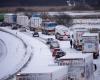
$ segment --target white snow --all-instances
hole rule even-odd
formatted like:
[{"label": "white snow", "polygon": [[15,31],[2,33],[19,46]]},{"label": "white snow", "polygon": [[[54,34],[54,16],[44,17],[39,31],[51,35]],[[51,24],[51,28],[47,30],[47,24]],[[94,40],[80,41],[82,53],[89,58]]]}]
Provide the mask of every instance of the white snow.
[{"label": "white snow", "polygon": [[[28,71],[26,70],[23,71],[18,74],[27,73],[51,73],[61,69],[65,67],[61,66],[39,66],[38,69],[36,65],[34,68],[29,71],[28,69]],[[67,69],[66,67],[66,71],[67,73]]]},{"label": "white snow", "polygon": [[25,54],[25,48],[22,42],[22,41],[15,37],[11,35],[4,32],[1,32],[0,30],[0,39],[2,39],[5,43],[7,48],[7,52],[5,58],[2,59],[0,63],[0,79],[4,77],[5,76],[6,77],[9,73],[9,75],[13,73],[13,72],[17,67],[18,64],[22,61],[23,57]]},{"label": "white snow", "polygon": [[91,56],[91,53],[84,54],[80,53],[72,53],[74,54],[67,53],[66,55],[60,58],[61,59],[78,59],[83,58],[84,59],[88,57],[89,56]]}]

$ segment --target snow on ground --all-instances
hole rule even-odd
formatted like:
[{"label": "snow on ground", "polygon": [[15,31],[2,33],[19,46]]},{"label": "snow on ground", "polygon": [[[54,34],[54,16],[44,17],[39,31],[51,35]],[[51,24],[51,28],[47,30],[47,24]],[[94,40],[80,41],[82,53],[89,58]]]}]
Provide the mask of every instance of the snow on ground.
[{"label": "snow on ground", "polygon": [[16,70],[17,69],[17,65],[22,61],[23,57],[25,54],[25,47],[21,40],[7,33],[3,32],[0,31],[0,39],[4,41],[5,45],[6,45],[7,51],[5,58],[3,58],[0,62],[0,79],[4,77],[5,76],[6,77],[9,73],[9,75],[13,73],[15,69]]},{"label": "snow on ground", "polygon": [[55,39],[55,36],[53,35],[47,35],[43,34],[40,32],[39,31],[39,36],[44,39],[51,38]]},{"label": "snow on ground", "polygon": [[[10,32],[15,34],[25,41],[28,45],[29,46],[31,46],[33,52],[33,56],[31,56],[31,59],[29,63],[28,61],[28,63],[24,69],[22,69],[22,70],[30,72],[32,69],[36,69],[37,68],[38,69],[41,65],[41,67],[50,65],[54,64],[54,62],[51,51],[50,50],[47,45],[46,45],[37,39],[36,38],[30,37],[30,36],[18,31],[14,30],[14,31],[6,29],[7,31],[11,31]],[[7,38],[8,37],[5,38],[7,41],[4,42],[12,41],[12,42],[15,41],[18,42],[16,40],[12,40],[14,41],[10,40],[8,38],[8,41]],[[20,45],[14,46],[13,50],[15,47],[16,49],[17,48],[17,49],[15,50],[20,49],[18,48],[17,47],[17,46],[21,46]],[[12,45],[16,44],[18,43],[12,43]],[[9,42],[9,46],[11,43],[11,42]],[[9,36],[8,36],[9,38],[11,37]],[[14,59],[17,60],[17,58]],[[8,47],[11,48],[13,47]],[[11,50],[10,48],[9,50]],[[19,56],[18,54],[17,56]]]},{"label": "snow on ground", "polygon": [[0,61],[4,59],[7,54],[7,48],[4,41],[0,39]]},{"label": "snow on ground", "polygon": [[16,33],[22,37],[22,38],[28,42],[28,44],[32,46],[33,50],[33,54],[32,58],[26,68],[23,69],[24,71],[29,72],[34,69],[39,68],[40,66],[44,67],[42,66],[47,66],[51,64],[54,64],[54,62],[51,51],[50,50],[47,45],[46,45],[37,39],[29,36],[30,35],[23,34],[25,33],[20,34],[20,32]]}]

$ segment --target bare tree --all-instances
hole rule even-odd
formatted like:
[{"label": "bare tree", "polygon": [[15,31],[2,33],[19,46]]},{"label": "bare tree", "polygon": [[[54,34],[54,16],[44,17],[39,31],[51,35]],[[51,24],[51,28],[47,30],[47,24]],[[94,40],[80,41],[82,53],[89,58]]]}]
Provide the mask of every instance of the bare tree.
[{"label": "bare tree", "polygon": [[58,24],[67,26],[68,27],[72,25],[73,21],[71,16],[64,13],[59,13],[59,15],[55,15],[55,19]]}]

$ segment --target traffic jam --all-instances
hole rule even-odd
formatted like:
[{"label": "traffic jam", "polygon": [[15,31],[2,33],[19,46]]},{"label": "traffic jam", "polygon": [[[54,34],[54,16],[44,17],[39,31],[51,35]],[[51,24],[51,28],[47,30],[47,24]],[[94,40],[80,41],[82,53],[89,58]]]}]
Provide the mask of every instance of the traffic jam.
[{"label": "traffic jam", "polygon": [[[45,19],[41,18],[41,16],[36,14],[37,15],[32,15],[31,18],[23,14],[19,14],[7,13],[5,14],[0,14],[0,27],[3,27],[14,31],[18,31],[31,37],[39,40],[45,44],[50,50],[54,62],[53,66],[49,66],[42,68],[34,70],[33,69],[33,73],[28,72],[24,72],[22,69],[22,72],[18,72],[16,75],[16,79],[14,80],[100,80],[100,78],[98,74],[97,76],[99,70],[100,64],[96,64],[99,62],[99,54],[100,32],[100,27],[99,29],[100,23],[97,18],[98,24],[95,19],[83,19],[83,21],[79,19],[73,18],[73,25],[69,26],[58,24],[55,20]],[[66,46],[62,46],[61,48],[61,45],[66,45]],[[65,47],[65,49],[63,48]],[[67,49],[68,47],[68,51]]]}]

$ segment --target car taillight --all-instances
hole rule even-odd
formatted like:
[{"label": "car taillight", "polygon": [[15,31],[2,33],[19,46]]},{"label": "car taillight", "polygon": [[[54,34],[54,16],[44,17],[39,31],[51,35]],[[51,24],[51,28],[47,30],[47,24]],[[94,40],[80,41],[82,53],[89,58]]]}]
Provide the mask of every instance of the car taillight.
[{"label": "car taillight", "polygon": [[65,37],[67,35],[65,31],[64,33]]}]

